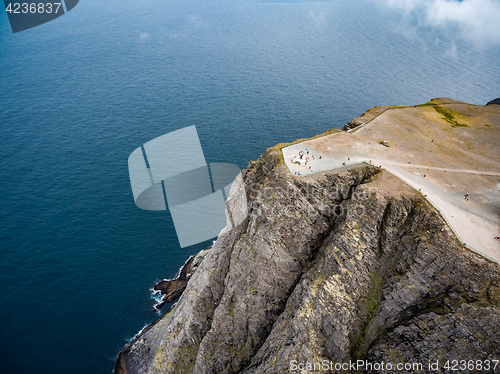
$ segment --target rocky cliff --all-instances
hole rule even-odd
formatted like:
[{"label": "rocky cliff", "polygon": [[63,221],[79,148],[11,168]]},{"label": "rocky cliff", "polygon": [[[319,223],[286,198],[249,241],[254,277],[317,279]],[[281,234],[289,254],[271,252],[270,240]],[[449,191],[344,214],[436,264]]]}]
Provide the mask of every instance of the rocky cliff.
[{"label": "rocky cliff", "polygon": [[[116,364],[115,373],[291,373],[295,363],[343,363],[353,360],[393,363],[425,362],[423,372],[435,372],[426,369],[427,362],[439,360],[442,367],[447,360],[491,360],[500,358],[500,278],[498,265],[464,248],[447,226],[440,215],[423,196],[384,170],[365,164],[299,178],[287,172],[278,146],[268,150],[243,172],[243,180],[231,190],[232,207],[237,207],[240,200],[247,199],[249,216],[236,228],[224,230],[188,283],[184,292],[172,309],[125,347]],[[337,372],[333,365],[326,372]]]}]

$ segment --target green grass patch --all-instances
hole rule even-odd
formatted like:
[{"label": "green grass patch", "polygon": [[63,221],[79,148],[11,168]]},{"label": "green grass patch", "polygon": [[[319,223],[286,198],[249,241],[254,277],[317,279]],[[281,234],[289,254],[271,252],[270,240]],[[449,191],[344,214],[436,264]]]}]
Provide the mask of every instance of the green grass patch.
[{"label": "green grass patch", "polygon": [[363,308],[366,312],[366,318],[364,323],[358,336],[351,340],[350,351],[351,358],[356,360],[365,357],[371,342],[364,341],[370,322],[374,316],[380,303],[383,280],[379,273],[375,271],[371,275],[371,283],[369,287],[367,298],[364,304]]},{"label": "green grass patch", "polygon": [[381,277],[376,271],[371,274],[371,284],[369,289],[367,302],[368,304],[368,309],[369,319],[371,319],[375,313],[377,308],[379,304],[381,292],[383,281]]},{"label": "green grass patch", "polygon": [[434,105],[433,107],[436,111],[437,112],[442,115],[442,118],[446,121],[451,124],[452,127],[468,127],[470,126],[462,121],[467,120],[468,120],[468,117],[461,114],[449,108],[439,105]]},{"label": "green grass patch", "polygon": [[433,106],[437,105],[442,104],[439,100],[433,99],[432,100],[426,103],[415,105],[415,107],[422,107],[429,106]]},{"label": "green grass patch", "polygon": [[342,131],[338,129],[329,129],[324,132],[324,133],[316,135],[310,138],[304,138],[298,139],[290,143],[280,143],[273,147],[271,148],[275,148],[281,150],[282,148],[297,144],[303,142],[316,139],[322,137],[333,134]]},{"label": "green grass patch", "polygon": [[415,105],[413,106],[415,107],[419,107],[434,106],[458,103],[456,102],[448,102],[438,99],[440,98],[436,98],[426,103]]}]

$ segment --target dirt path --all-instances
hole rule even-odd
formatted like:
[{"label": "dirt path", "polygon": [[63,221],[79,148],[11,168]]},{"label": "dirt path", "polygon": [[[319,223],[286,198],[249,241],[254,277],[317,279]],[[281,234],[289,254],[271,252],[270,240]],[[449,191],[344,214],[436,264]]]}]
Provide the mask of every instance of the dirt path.
[{"label": "dirt path", "polygon": [[392,164],[411,169],[412,168],[418,168],[430,170],[435,170],[459,173],[473,174],[491,176],[500,176],[500,172],[488,171],[482,171],[467,169],[453,169],[437,167],[423,165],[409,164],[387,161],[386,159],[384,162],[387,164]]}]

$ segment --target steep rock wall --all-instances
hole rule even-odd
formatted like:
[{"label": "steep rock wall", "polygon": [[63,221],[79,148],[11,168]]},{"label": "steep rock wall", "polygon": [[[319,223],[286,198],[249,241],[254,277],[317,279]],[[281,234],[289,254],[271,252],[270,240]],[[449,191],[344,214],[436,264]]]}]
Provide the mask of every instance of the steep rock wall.
[{"label": "steep rock wall", "polygon": [[117,373],[281,373],[289,371],[291,359],[299,362],[344,361],[351,359],[391,360],[400,363],[413,358],[443,358],[454,353],[479,359],[500,353],[497,336],[500,329],[498,266],[462,248],[439,215],[422,196],[388,173],[367,164],[299,179],[290,175],[283,165],[278,148],[270,148],[243,172],[249,215],[237,228],[226,228],[190,280],[184,293],[171,311],[124,348],[117,363]]}]

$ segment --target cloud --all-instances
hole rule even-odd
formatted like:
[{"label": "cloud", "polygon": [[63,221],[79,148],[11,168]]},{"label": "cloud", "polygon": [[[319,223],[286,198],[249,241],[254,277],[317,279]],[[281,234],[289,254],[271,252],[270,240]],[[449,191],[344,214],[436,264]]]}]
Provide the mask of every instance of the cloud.
[{"label": "cloud", "polygon": [[140,38],[142,40],[149,39],[151,35],[148,33],[141,33]]},{"label": "cloud", "polygon": [[460,37],[471,41],[480,43],[489,42],[500,44],[500,0],[374,0],[378,3],[386,3],[390,8],[400,10],[406,15],[415,15],[422,21],[424,25],[437,28],[456,29],[459,33]]}]

